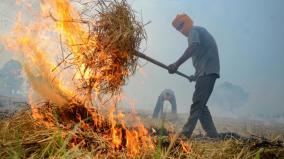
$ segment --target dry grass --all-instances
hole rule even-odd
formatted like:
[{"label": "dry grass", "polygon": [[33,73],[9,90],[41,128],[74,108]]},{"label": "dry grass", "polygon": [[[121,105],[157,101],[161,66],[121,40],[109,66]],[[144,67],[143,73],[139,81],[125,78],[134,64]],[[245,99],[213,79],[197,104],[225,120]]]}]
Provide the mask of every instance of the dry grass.
[{"label": "dry grass", "polygon": [[[1,129],[0,134],[0,146],[1,150],[0,155],[6,158],[75,158],[89,156],[96,156],[99,158],[124,158],[135,157],[132,155],[146,156],[154,149],[148,148],[147,141],[144,141],[143,134],[137,138],[132,138],[132,142],[134,141],[140,144],[136,153],[130,152],[129,147],[126,142],[131,142],[126,135],[128,133],[133,133],[137,128],[128,129],[116,121],[116,124],[112,123],[114,119],[110,120],[108,116],[104,116],[98,113],[95,109],[87,108],[83,105],[71,104],[68,106],[58,108],[56,105],[46,102],[41,104],[39,108],[35,109],[33,113],[29,110],[21,111],[10,117],[0,122]],[[122,142],[118,147],[113,144],[113,127],[119,132],[121,129],[122,137]]]},{"label": "dry grass", "polygon": [[[31,110],[20,112],[13,116],[0,122],[1,129],[0,136],[0,149],[1,147],[0,155],[4,158],[74,158],[90,156],[105,157],[110,158],[108,157],[116,158],[116,156],[127,156],[126,152],[120,151],[115,151],[111,145],[111,139],[106,137],[105,136],[106,131],[96,132],[82,122],[79,122],[73,126],[57,123],[58,125],[46,127],[43,122],[36,121],[31,115]],[[74,124],[74,121],[70,121],[71,124]]]},{"label": "dry grass", "polygon": [[[0,155],[4,158],[89,158],[87,157],[94,158],[186,158],[201,159],[205,158],[216,159],[232,159],[230,158],[251,159],[256,158],[258,152],[262,158],[272,159],[284,157],[284,148],[271,146],[257,147],[252,143],[248,143],[238,140],[202,140],[196,139],[186,140],[181,138],[177,138],[173,135],[166,136],[152,135],[152,139],[156,145],[154,150],[142,150],[140,153],[133,156],[129,155],[125,149],[116,150],[111,145],[111,139],[105,136],[107,131],[93,131],[93,128],[89,128],[81,122],[74,122],[73,126],[69,126],[58,123],[56,126],[48,128],[37,122],[31,115],[31,110],[26,110],[15,114],[15,115],[0,122],[1,131],[0,132]],[[180,141],[188,143],[189,147],[185,147],[189,152],[185,153],[184,149],[180,143]],[[165,127],[172,127],[170,123],[165,123]]]}]

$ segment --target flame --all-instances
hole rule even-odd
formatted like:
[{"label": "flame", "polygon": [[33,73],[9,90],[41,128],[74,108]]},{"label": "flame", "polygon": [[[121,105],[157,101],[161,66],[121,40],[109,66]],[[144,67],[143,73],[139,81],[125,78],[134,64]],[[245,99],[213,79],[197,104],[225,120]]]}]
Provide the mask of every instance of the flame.
[{"label": "flame", "polygon": [[30,83],[32,88],[35,90],[44,98],[52,101],[60,106],[68,103],[72,96],[74,96],[73,92],[63,85],[61,81],[57,78],[52,76],[52,68],[56,66],[47,59],[48,52],[41,48],[46,46],[48,42],[41,42],[46,37],[38,37],[34,38],[35,34],[41,34],[41,29],[45,29],[40,24],[36,24],[29,26],[25,27],[25,25],[21,24],[21,15],[18,15],[17,23],[13,30],[13,34],[10,38],[6,38],[6,47],[16,53],[16,56],[22,64],[27,77]]},{"label": "flame", "polygon": [[58,33],[62,34],[62,35],[65,39],[68,45],[71,46],[71,52],[78,61],[79,59],[79,63],[82,56],[82,52],[86,51],[90,46],[95,46],[96,44],[96,40],[94,39],[89,39],[89,34],[79,21],[80,17],[78,11],[71,5],[69,0],[45,0],[42,7],[43,7],[45,12],[47,12],[47,8],[51,8],[53,9],[55,14],[51,15],[56,21],[56,29]]},{"label": "flame", "polygon": [[[125,76],[130,73],[126,70],[119,70],[115,73],[111,72],[114,68],[120,69],[118,65],[104,52],[100,52],[95,60],[99,61],[103,61],[109,64],[97,68],[87,67],[86,61],[91,60],[84,57],[84,53],[91,53],[93,49],[98,47],[96,36],[90,36],[85,23],[80,21],[80,14],[72,4],[67,0],[41,0],[41,12],[39,17],[33,17],[30,21],[26,22],[22,14],[19,14],[14,27],[10,35],[1,37],[1,42],[5,43],[6,48],[12,51],[17,59],[22,63],[26,76],[34,92],[44,99],[52,102],[61,107],[66,107],[71,101],[76,100],[83,101],[76,89],[75,83],[70,83],[72,77],[70,74],[74,75],[75,80],[83,80],[88,85],[94,86],[95,92],[101,92],[99,85],[102,82],[115,82],[121,85],[121,75]],[[125,115],[121,112],[116,113],[116,103],[122,100],[122,96],[118,95],[111,100],[111,107],[109,111],[108,117],[111,127],[110,135],[113,148],[118,150],[122,149],[126,149],[129,154],[134,155],[138,153],[142,150],[154,148],[152,141],[147,130],[137,117],[133,119],[137,125],[129,130],[125,121]],[[71,54],[72,60],[72,64],[76,66],[75,70],[70,69],[64,72],[60,72],[57,68],[56,58],[61,55],[63,49],[67,49]],[[44,122],[44,116],[37,107],[36,104],[32,104],[32,111],[34,119],[42,120],[46,126],[50,127],[55,126],[50,122]],[[91,112],[94,124],[98,128],[102,128],[105,119],[96,112]],[[90,128],[90,124],[84,123],[80,116],[78,116],[79,121],[83,124],[84,129]],[[31,91],[29,97],[31,103],[35,98]],[[122,52],[122,55],[127,56],[128,52]],[[90,102],[92,103],[91,93],[89,93]],[[17,0],[17,4],[22,2]],[[86,107],[91,106],[86,103]],[[46,113],[51,111],[46,109]]]},{"label": "flame", "polygon": [[[142,150],[149,149],[153,149],[154,147],[151,139],[146,128],[144,126],[138,119],[135,115],[136,119],[132,119],[136,122],[135,123],[136,126],[131,129],[131,130],[127,128],[125,120],[125,115],[121,112],[115,113],[116,109],[116,105],[113,105],[109,113],[109,121],[111,121],[111,130],[112,138],[113,148],[118,149],[119,149],[123,146],[126,148],[128,153],[134,155],[138,153]],[[121,100],[121,96],[117,97]]]},{"label": "flame", "polygon": [[187,143],[185,143],[185,142],[181,140],[180,142],[182,149],[184,153],[190,153],[191,151],[191,146]]}]

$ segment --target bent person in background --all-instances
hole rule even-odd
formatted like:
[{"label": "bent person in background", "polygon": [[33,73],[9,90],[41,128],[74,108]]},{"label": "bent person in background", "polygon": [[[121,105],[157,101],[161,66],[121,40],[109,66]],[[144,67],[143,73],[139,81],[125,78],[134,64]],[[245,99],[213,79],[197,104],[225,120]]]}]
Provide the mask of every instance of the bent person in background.
[{"label": "bent person in background", "polygon": [[174,118],[175,120],[177,117],[177,107],[175,95],[173,91],[169,89],[164,89],[166,90],[163,90],[159,96],[154,110],[153,115],[152,117],[154,118],[158,118],[160,113],[160,115],[163,115],[164,103],[164,101],[169,101],[171,103],[171,107],[172,109],[171,114]]},{"label": "bent person in background", "polygon": [[174,63],[168,66],[169,68],[168,70],[170,74],[175,73],[178,69],[180,65],[190,58],[192,58],[192,62],[196,72],[194,76],[191,76],[192,80],[196,80],[195,90],[192,98],[193,102],[190,111],[190,115],[187,121],[182,130],[182,134],[187,137],[191,136],[196,125],[198,120],[199,120],[208,137],[214,138],[219,137],[213,121],[209,110],[207,106],[207,102],[213,90],[215,83],[216,79],[219,78],[220,70],[218,51],[217,45],[214,39],[210,33],[204,28],[199,26],[194,26],[192,21],[190,17],[185,14],[177,15],[171,24],[188,39],[188,47],[182,56]]}]

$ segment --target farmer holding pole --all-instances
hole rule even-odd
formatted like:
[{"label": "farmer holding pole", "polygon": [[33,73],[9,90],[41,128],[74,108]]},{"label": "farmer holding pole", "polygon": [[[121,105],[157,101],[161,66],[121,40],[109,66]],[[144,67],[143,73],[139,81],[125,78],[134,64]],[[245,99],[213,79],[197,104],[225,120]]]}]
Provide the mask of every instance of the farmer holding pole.
[{"label": "farmer holding pole", "polygon": [[176,16],[172,23],[172,25],[188,39],[188,47],[185,51],[183,55],[174,63],[168,66],[168,70],[170,74],[176,73],[180,65],[190,58],[192,58],[192,62],[196,72],[194,76],[191,76],[190,81],[196,81],[194,94],[192,99],[193,103],[192,103],[190,111],[190,115],[187,121],[182,130],[182,135],[189,137],[191,136],[193,131],[196,126],[198,118],[200,122],[208,137],[214,138],[219,136],[214,124],[209,110],[206,104],[213,90],[216,79],[219,78],[220,68],[218,52],[218,49],[215,41],[211,34],[204,28],[199,26],[194,26],[193,22],[189,16],[185,14],[181,14]]}]

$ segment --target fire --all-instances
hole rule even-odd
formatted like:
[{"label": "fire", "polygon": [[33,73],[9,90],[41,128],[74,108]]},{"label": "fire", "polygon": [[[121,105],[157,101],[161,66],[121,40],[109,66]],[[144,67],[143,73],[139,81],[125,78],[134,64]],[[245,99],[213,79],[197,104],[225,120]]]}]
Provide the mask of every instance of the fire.
[{"label": "fire", "polygon": [[[55,14],[50,16],[52,16],[56,22],[56,28],[57,32],[61,34],[65,39],[68,45],[69,47],[70,45],[71,52],[74,56],[75,59],[79,60],[77,65],[81,65],[82,52],[84,52],[88,49],[95,46],[96,44],[96,40],[94,39],[89,39],[89,34],[83,26],[80,20],[79,12],[70,4],[70,1],[66,0],[45,0],[43,3],[42,7],[45,8],[49,8],[53,9]],[[46,12],[49,10],[45,9],[43,10]],[[47,14],[49,13],[44,13]]]},{"label": "fire", "polygon": [[[45,100],[55,104],[62,110],[71,111],[67,113],[73,113],[71,103],[75,103],[74,106],[79,108],[84,107],[83,114],[87,114],[91,116],[93,124],[84,122],[82,114],[73,114],[84,129],[103,129],[104,122],[110,122],[110,132],[106,132],[107,136],[111,138],[111,144],[114,150],[126,150],[130,155],[134,155],[138,153],[142,150],[154,148],[151,138],[146,129],[141,122],[137,120],[137,125],[129,130],[125,121],[125,116],[122,112],[116,113],[116,103],[121,100],[121,96],[112,97],[109,111],[108,118],[103,117],[98,111],[93,111],[94,100],[98,100],[93,95],[100,95],[108,87],[121,86],[124,82],[124,77],[130,74],[129,70],[125,69],[115,60],[113,60],[113,56],[101,50],[103,41],[98,41],[97,34],[91,34],[87,27],[88,23],[96,23],[82,21],[79,11],[67,0],[43,0],[40,4],[41,11],[37,17],[25,19],[23,14],[19,14],[11,35],[5,37],[1,37],[1,42],[5,43],[8,50],[12,51],[17,59],[21,60],[27,78],[33,90],[41,97]],[[41,112],[36,104],[32,104],[33,116],[34,118],[42,121],[47,126],[52,128],[55,124],[51,121],[45,121],[46,116],[52,116],[52,109]],[[126,59],[130,52],[113,49],[112,52],[119,52],[121,57]],[[62,65],[58,65],[57,58],[63,54],[63,59]],[[30,102],[35,99],[33,93],[30,93]],[[69,117],[62,114],[62,120]],[[103,102],[94,101],[100,104]],[[64,55],[67,51],[69,55]],[[19,0],[16,3],[21,4]],[[61,69],[66,67],[70,69]],[[117,89],[115,87],[112,91]],[[95,57],[94,59],[89,57]]]},{"label": "fire", "polygon": [[180,142],[182,149],[184,153],[190,153],[191,152],[191,148],[189,144],[184,142],[184,141],[181,140]]},{"label": "fire", "polygon": [[[13,52],[15,56],[22,64],[27,78],[31,85],[31,87],[45,99],[50,100],[60,106],[67,104],[70,99],[74,96],[74,92],[67,87],[62,84],[62,81],[55,77],[51,70],[55,67],[55,63],[48,59],[49,54],[51,56],[56,49],[50,46],[56,44],[51,40],[53,37],[48,31],[51,29],[46,26],[50,23],[48,22],[41,21],[37,23],[27,24],[23,22],[23,15],[19,13],[16,24],[12,31],[12,34],[6,37],[0,38],[5,40],[6,47]],[[45,48],[53,48],[53,49],[48,50]]]},{"label": "fire", "polygon": [[118,112],[117,115],[113,115],[115,114],[115,107],[114,105],[111,109],[109,116],[111,123],[112,142],[115,149],[120,149],[123,147],[125,147],[129,153],[134,155],[138,153],[141,149],[153,149],[154,147],[151,139],[146,128],[145,129],[144,125],[137,120],[134,121],[136,126],[131,130],[127,128],[125,120],[125,116],[122,112]]}]

